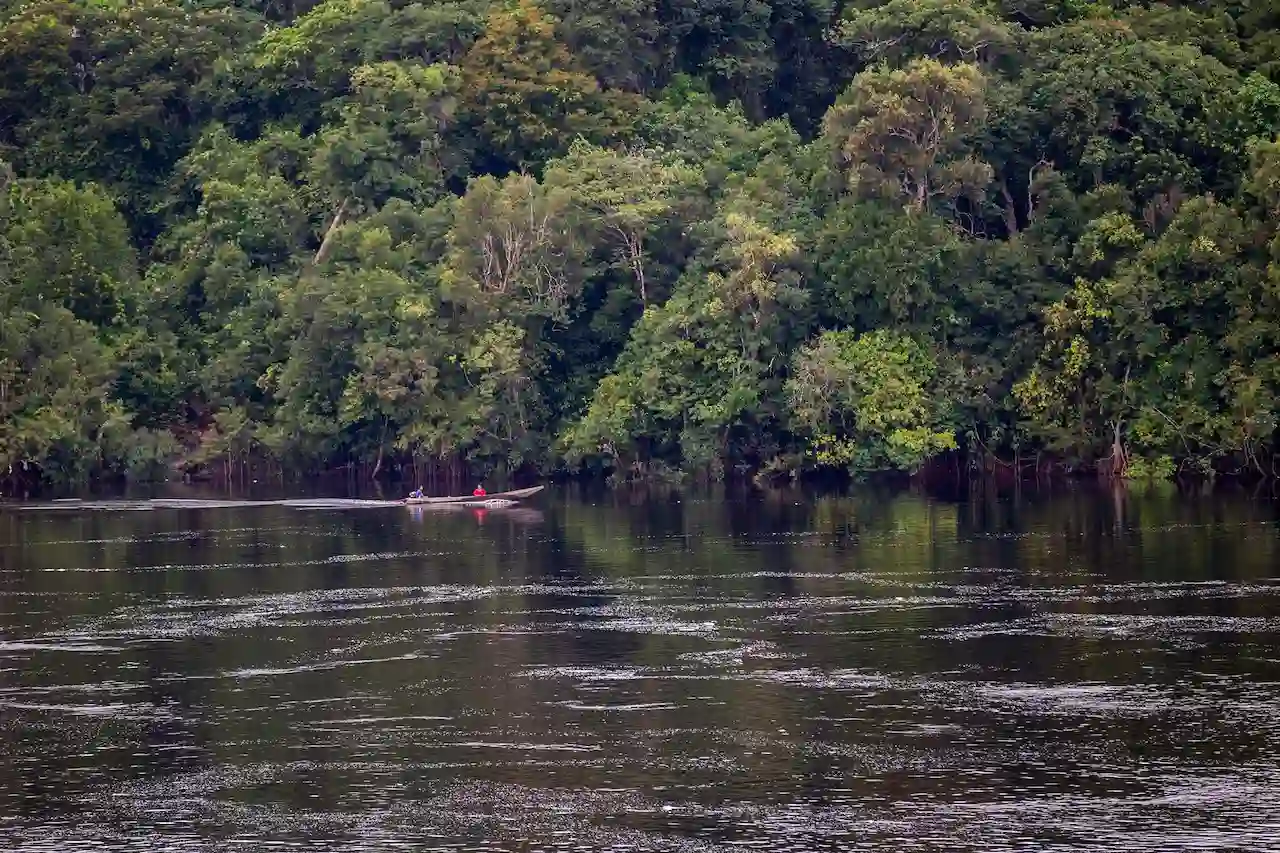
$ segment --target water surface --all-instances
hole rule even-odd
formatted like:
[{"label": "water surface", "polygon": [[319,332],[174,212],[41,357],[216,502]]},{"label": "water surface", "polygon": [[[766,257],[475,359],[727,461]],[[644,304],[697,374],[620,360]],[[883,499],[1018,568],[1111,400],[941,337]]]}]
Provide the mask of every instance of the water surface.
[{"label": "water surface", "polygon": [[337,501],[100,502],[0,509],[0,849],[20,851],[268,850],[723,851],[1280,850],[1280,537],[1275,503],[1254,499],[1064,493],[938,500],[912,494],[701,496],[642,500],[551,491],[517,511],[442,511]]}]

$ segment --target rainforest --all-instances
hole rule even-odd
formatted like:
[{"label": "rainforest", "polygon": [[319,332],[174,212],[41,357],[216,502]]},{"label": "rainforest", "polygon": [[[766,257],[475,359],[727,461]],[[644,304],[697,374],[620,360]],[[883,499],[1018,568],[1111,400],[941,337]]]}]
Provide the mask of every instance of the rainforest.
[{"label": "rainforest", "polygon": [[374,477],[409,466],[487,474],[520,471],[633,478],[919,471],[932,464],[1147,478],[1224,474],[1274,477],[1280,469],[1280,5],[1244,0],[1145,2],[1066,0],[236,0],[0,0],[0,488],[7,490],[252,463],[305,472],[354,466]]}]

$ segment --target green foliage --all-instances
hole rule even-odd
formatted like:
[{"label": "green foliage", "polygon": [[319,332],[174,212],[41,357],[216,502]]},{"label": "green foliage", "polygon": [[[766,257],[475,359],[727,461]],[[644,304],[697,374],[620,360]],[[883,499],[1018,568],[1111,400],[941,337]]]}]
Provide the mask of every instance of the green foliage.
[{"label": "green foliage", "polygon": [[634,114],[642,108],[643,101],[623,93],[602,91],[596,78],[580,68],[568,50],[556,37],[554,21],[529,0],[522,0],[512,8],[492,11],[483,36],[474,44],[461,63],[465,80],[463,108],[468,124],[481,142],[480,149],[499,168],[532,168],[565,151],[570,141],[580,135],[596,143],[616,140],[634,120]]},{"label": "green foliage", "polygon": [[31,177],[55,176],[80,182],[93,181],[105,187],[128,215],[135,234],[145,243],[155,236],[154,207],[161,202],[169,174],[211,115],[219,96],[212,76],[215,66],[262,30],[252,16],[232,6],[187,8],[175,0],[145,0],[135,3],[105,4],[80,0],[40,0],[20,6],[10,18],[0,18],[0,157],[11,158],[19,170]]},{"label": "green foliage", "polygon": [[318,128],[334,100],[350,95],[354,89],[352,73],[357,67],[395,61],[412,65],[457,64],[483,29],[484,2],[391,3],[386,0],[323,0],[286,26],[272,28],[240,54],[226,56],[218,65],[215,79],[220,88],[219,117],[247,136],[275,123],[296,126],[309,133]]},{"label": "green foliage", "polygon": [[1025,111],[1019,121],[1029,121],[1039,155],[1055,163],[1069,165],[1078,189],[1088,189],[1103,183],[1124,184],[1142,203],[1157,201],[1161,192],[1200,192],[1232,177],[1215,174],[1223,153],[1224,138],[1213,104],[1238,86],[1239,77],[1220,62],[1191,45],[1141,40],[1127,27],[1114,22],[1091,19],[1062,29],[1036,32],[1027,51],[1034,63],[1023,76]]},{"label": "green foliage", "polygon": [[[930,214],[917,216],[890,204],[845,198],[832,207],[819,232],[817,253],[825,311],[832,323],[868,330],[884,327],[909,327],[927,332],[933,329],[949,306],[954,306],[968,247],[943,218]],[[857,241],[848,240],[850,234],[861,235]]]},{"label": "green foliage", "polygon": [[317,0],[146,0],[140,3],[38,0],[0,4],[0,489],[96,476],[157,477],[172,469],[260,458],[307,470],[350,463],[379,471],[412,460],[480,469],[596,470],[620,479],[814,468],[917,471],[951,450],[1040,458],[1143,482],[1186,473],[1278,473],[1280,404],[1280,19],[1270,4],[935,0],[698,2]]},{"label": "green foliage", "polygon": [[51,304],[34,311],[4,304],[0,328],[0,469],[12,474],[15,467],[41,469],[50,479],[61,480],[89,472],[99,459],[98,440],[109,424],[124,417],[122,409],[108,398],[111,369],[109,355],[90,325],[76,319],[66,308]]},{"label": "green foliage", "polygon": [[1136,481],[1155,481],[1172,479],[1176,473],[1177,467],[1172,458],[1166,454],[1150,459],[1142,457],[1130,459],[1125,474],[1128,479]]},{"label": "green foliage", "polygon": [[78,187],[63,180],[16,181],[9,185],[4,203],[3,237],[8,247],[5,269],[7,298],[36,312],[45,304],[61,305],[78,320],[101,327],[116,323],[136,295],[138,275],[134,250],[130,243],[126,223],[104,192],[97,186]]},{"label": "green foliage", "polygon": [[110,342],[114,328],[125,321],[138,275],[124,220],[98,186],[80,188],[62,181],[18,180],[0,188],[0,476],[10,480],[17,471],[37,471],[48,480],[69,480],[110,462],[108,435],[129,421],[125,410],[110,394],[114,371]]},{"label": "green foliage", "polygon": [[886,3],[864,7],[858,3],[846,10],[842,21],[833,28],[833,40],[854,52],[865,62],[872,63],[888,60],[897,64],[921,57],[954,62],[976,62],[989,65],[1016,54],[1019,49],[1017,28],[1000,18],[996,11],[968,0],[890,0]]},{"label": "green foliage", "polygon": [[[657,154],[645,152],[625,153],[599,148],[578,140],[571,147],[567,155],[548,166],[547,185],[567,189],[585,230],[586,240],[611,246],[615,263],[634,279],[640,303],[647,306],[650,298],[647,272],[649,243],[669,232],[675,223],[696,213],[703,191],[704,176],[700,171],[680,159],[662,160]],[[654,295],[661,299],[666,295],[661,289]]]},{"label": "green foliage", "polygon": [[971,155],[971,136],[985,124],[985,78],[975,65],[945,65],[932,59],[913,60],[904,70],[875,70],[860,74],[827,115],[824,129],[838,155],[840,164],[848,170],[851,188],[887,198],[899,198],[911,211],[924,212],[937,200],[950,201],[962,195],[973,196],[984,191],[992,176],[991,167]]},{"label": "green foliage", "polygon": [[794,235],[778,232],[743,211],[748,199],[737,197],[724,205],[716,218],[718,248],[707,267],[689,270],[664,305],[650,307],[637,325],[613,372],[601,380],[584,417],[565,432],[560,441],[570,460],[625,465],[670,457],[693,469],[711,466],[713,470],[728,456],[730,433],[737,426],[777,418],[769,390],[778,383],[779,345],[788,339],[788,327],[805,300],[796,271],[799,249]]},{"label": "green foliage", "polygon": [[579,216],[567,189],[543,185],[527,175],[511,175],[501,181],[485,176],[472,181],[465,195],[456,204],[442,275],[442,285],[451,299],[500,316],[506,312],[563,320],[570,301],[582,286],[581,252],[575,220]]},{"label": "green foliage", "polygon": [[401,62],[384,62],[357,67],[351,74],[352,94],[338,101],[335,121],[321,132],[312,167],[320,183],[329,185],[331,197],[350,198],[362,208],[377,208],[393,197],[430,205],[444,193],[446,184],[459,167],[442,136],[452,120],[460,81],[455,68],[441,65],[427,66]]},{"label": "green foliage", "polygon": [[957,447],[954,431],[947,429],[948,405],[938,392],[936,359],[919,341],[894,332],[882,330],[859,336],[849,331],[827,331],[800,349],[794,358],[793,375],[786,388],[789,411],[796,430],[808,437],[806,459],[819,465],[847,467],[858,474],[889,469],[915,470],[934,455]]}]

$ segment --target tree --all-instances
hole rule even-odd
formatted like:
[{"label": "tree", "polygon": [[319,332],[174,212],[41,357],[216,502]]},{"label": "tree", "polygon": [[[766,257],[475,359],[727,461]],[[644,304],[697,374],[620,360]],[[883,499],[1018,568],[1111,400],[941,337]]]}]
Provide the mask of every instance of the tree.
[{"label": "tree", "polygon": [[1149,216],[1166,216],[1171,198],[1223,185],[1215,170],[1218,160],[1230,171],[1239,166],[1223,156],[1224,143],[1231,143],[1214,117],[1213,104],[1238,88],[1239,78],[1219,62],[1191,46],[1140,40],[1125,26],[1099,20],[1089,20],[1035,35],[1027,48],[1031,66],[1022,78],[1025,119],[1032,123],[1031,146],[1039,158],[1069,170],[1076,191],[1085,191],[1103,184],[1123,185],[1140,205],[1153,204]]},{"label": "tree", "polygon": [[127,416],[110,394],[113,377],[111,353],[96,324],[112,324],[125,309],[136,273],[123,219],[98,186],[78,187],[62,181],[15,180],[0,188],[0,481],[69,480],[89,471],[101,458],[101,448],[109,433],[127,428]]},{"label": "tree", "polygon": [[1129,216],[1114,211],[1094,219],[1076,249],[1083,268],[1102,276],[1078,276],[1067,296],[1044,309],[1045,344],[1041,356],[1028,375],[1015,385],[1013,393],[1033,429],[1052,450],[1071,453],[1076,460],[1090,464],[1109,448],[1108,462],[1115,473],[1122,474],[1127,464],[1126,429],[1134,414],[1135,390],[1133,380],[1135,354],[1116,339],[1117,290],[1113,282],[1105,277],[1125,255],[1145,242],[1136,222]]},{"label": "tree", "polygon": [[137,3],[104,4],[59,0],[41,0],[24,5],[0,24],[0,156],[7,151],[23,174],[99,183],[119,203],[134,234],[146,245],[160,229],[153,210],[162,200],[170,171],[199,135],[202,124],[211,116],[217,99],[212,74],[218,62],[261,31],[254,17],[236,8],[191,8],[170,0],[143,0]]},{"label": "tree", "polygon": [[566,189],[592,228],[602,230],[605,240],[615,243],[620,258],[634,278],[641,303],[647,306],[649,297],[645,271],[647,253],[646,246],[650,238],[669,228],[683,210],[690,206],[703,191],[702,173],[680,160],[666,162],[646,153],[611,152],[577,140],[566,155],[548,166],[546,181],[548,187]]},{"label": "tree", "polygon": [[1135,413],[1131,366],[1122,349],[1110,345],[1107,322],[1112,316],[1110,288],[1080,278],[1074,291],[1046,311],[1046,343],[1040,360],[1014,388],[1014,394],[1036,435],[1041,436],[1050,450],[1068,453],[1077,463],[1092,464],[1109,448],[1105,461],[1111,473],[1122,475],[1127,467],[1126,431]]},{"label": "tree", "polygon": [[988,9],[967,0],[889,0],[889,2],[867,8],[855,5],[846,9],[842,20],[832,27],[833,41],[856,53],[864,62],[873,63],[887,60],[899,65],[919,57],[948,62],[968,62],[987,67],[1018,53],[1018,38],[1015,28],[1001,20]]},{"label": "tree", "polygon": [[575,214],[570,194],[564,189],[544,186],[527,175],[511,175],[500,182],[487,176],[471,181],[466,194],[458,201],[441,280],[448,298],[483,310],[487,307],[499,313],[563,319],[570,299],[581,285],[580,250],[573,221]]},{"label": "tree", "polygon": [[1134,476],[1171,471],[1275,473],[1280,444],[1275,412],[1280,395],[1280,39],[1268,4],[945,0],[702,0],[696,5],[661,2],[427,0],[10,0],[0,13],[0,489],[27,488],[33,481],[156,473],[181,443],[187,466],[265,458],[301,472],[344,464],[383,474],[410,461],[456,470],[583,465],[620,477],[815,467],[914,470],[954,445],[968,453]]},{"label": "tree", "polygon": [[137,299],[137,262],[125,221],[103,189],[92,184],[81,187],[62,180],[18,180],[0,189],[5,194],[3,232],[8,245],[5,286],[10,299],[37,312],[43,304],[60,305],[77,319],[96,326],[106,326],[118,321]]},{"label": "tree", "polygon": [[951,200],[962,195],[973,197],[984,190],[991,179],[991,168],[973,156],[970,135],[981,128],[985,118],[984,77],[977,67],[969,64],[946,66],[934,60],[913,60],[905,69],[868,71],[859,75],[828,113],[823,126],[852,187],[901,199],[913,212],[924,212],[937,200]]},{"label": "tree", "polygon": [[456,70],[448,66],[425,66],[407,63],[386,62],[357,68],[352,74],[352,96],[339,100],[336,121],[321,132],[311,167],[316,185],[326,188],[334,211],[314,260],[319,264],[328,253],[328,240],[347,217],[379,207],[393,197],[421,205],[432,204],[446,192],[446,185],[460,167],[443,136],[452,119],[458,82]]},{"label": "tree", "polygon": [[484,34],[463,58],[463,111],[493,163],[488,168],[495,171],[540,167],[546,160],[565,152],[570,141],[579,136],[598,143],[614,141],[633,120],[630,114],[640,109],[641,102],[621,92],[602,92],[596,79],[582,70],[556,36],[554,21],[529,0],[521,0],[512,8],[491,12]]},{"label": "tree", "polygon": [[371,52],[380,23],[393,14],[387,0],[323,0],[289,26],[269,30],[242,58],[236,57],[222,66],[219,80],[226,94],[220,110],[229,123],[256,131],[273,122],[296,124],[307,134],[317,128],[325,105],[333,98],[347,94],[352,69],[367,62],[398,57]]},{"label": "tree", "polygon": [[825,332],[797,352],[786,388],[789,415],[795,430],[808,437],[806,459],[819,465],[846,467],[858,473],[895,469],[914,471],[935,454],[957,448],[954,429],[948,429],[949,406],[937,393],[937,364],[927,348],[912,338],[886,330],[860,335],[847,330]]},{"label": "tree", "polygon": [[918,216],[883,202],[843,198],[830,210],[819,231],[815,255],[822,278],[823,307],[828,323],[867,331],[884,327],[908,327],[928,334],[935,331],[949,309],[954,309],[964,276],[968,246],[943,218],[930,213]]},{"label": "tree", "polygon": [[556,32],[571,54],[598,79],[603,87],[640,93],[650,91],[670,74],[673,61],[672,35],[661,19],[659,4],[653,0],[628,0],[624,2],[597,0],[551,0],[545,7],[557,20]]},{"label": "tree", "polygon": [[60,305],[46,304],[33,310],[0,303],[0,481],[49,479],[66,483],[90,472],[100,460],[99,444],[110,429],[123,427],[128,421],[124,412],[110,397],[112,374],[109,353],[93,333],[93,328]]},{"label": "tree", "polygon": [[560,444],[572,462],[588,463],[604,461],[623,466],[667,460],[716,473],[735,450],[729,440],[734,426],[776,418],[779,354],[787,346],[791,319],[806,301],[797,272],[799,247],[793,234],[779,233],[746,212],[748,198],[729,199],[717,217],[718,247],[707,270],[689,270],[665,304],[650,307],[638,323],[613,372],[602,380],[585,415],[562,434]]}]

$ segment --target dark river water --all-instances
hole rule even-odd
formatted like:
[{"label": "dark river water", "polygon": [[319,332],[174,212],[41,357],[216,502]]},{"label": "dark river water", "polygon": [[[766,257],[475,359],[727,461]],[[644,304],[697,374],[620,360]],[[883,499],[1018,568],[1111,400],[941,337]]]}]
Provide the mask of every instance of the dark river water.
[{"label": "dark river water", "polygon": [[638,498],[548,491],[518,511],[430,511],[367,503],[122,503],[0,508],[0,849],[12,851],[396,850],[553,851],[1023,851],[1280,850],[1280,509],[1268,499],[1110,494],[1081,490],[940,500],[909,493]]}]

